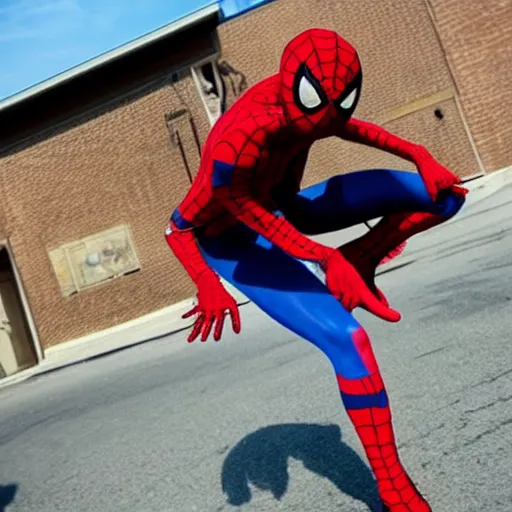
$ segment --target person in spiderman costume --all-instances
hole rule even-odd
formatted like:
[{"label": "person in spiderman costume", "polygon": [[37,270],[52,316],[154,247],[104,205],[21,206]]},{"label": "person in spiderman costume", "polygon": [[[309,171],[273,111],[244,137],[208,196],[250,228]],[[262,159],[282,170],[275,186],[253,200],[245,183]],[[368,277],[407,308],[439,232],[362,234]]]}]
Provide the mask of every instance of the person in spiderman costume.
[{"label": "person in spiderman costume", "polygon": [[[226,315],[230,315],[234,331],[240,333],[240,319],[236,302],[223,286],[219,276],[233,285],[271,317],[324,352],[332,364],[343,403],[363,445],[376,479],[384,509],[393,512],[425,512],[432,509],[411,481],[398,456],[387,393],[369,339],[351,312],[358,306],[389,322],[397,322],[401,318],[374,283],[376,267],[411,236],[446,221],[458,212],[464,203],[467,190],[459,186],[461,180],[436,161],[424,147],[397,137],[378,126],[352,117],[362,90],[362,68],[356,49],[333,30],[310,29],[290,40],[282,55],[279,72],[248,89],[214,125],[203,148],[200,168],[188,194],[171,215],[166,231],[166,241],[198,288],[197,305],[183,317],[196,317],[189,341],[206,340],[212,331],[215,341],[220,339]],[[302,190],[300,186],[310,148],[315,141],[333,136],[383,150],[414,163],[420,173],[380,169],[338,175]],[[378,224],[361,237],[337,248],[328,247],[307,237],[342,229],[382,216]],[[304,262],[313,263],[325,273],[325,282],[314,275]]]}]

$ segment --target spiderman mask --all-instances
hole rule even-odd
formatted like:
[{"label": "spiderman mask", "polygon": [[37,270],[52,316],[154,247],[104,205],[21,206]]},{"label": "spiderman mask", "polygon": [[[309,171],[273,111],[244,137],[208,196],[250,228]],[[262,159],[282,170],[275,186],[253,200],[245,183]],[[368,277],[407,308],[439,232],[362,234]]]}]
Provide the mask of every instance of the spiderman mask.
[{"label": "spiderman mask", "polygon": [[311,134],[318,128],[324,129],[334,122],[343,124],[353,115],[360,96],[362,81],[362,72],[360,60],[355,48],[335,32],[322,29],[310,29],[300,34],[290,41],[283,53],[280,66],[281,90],[281,98],[287,118],[295,130],[302,134]]}]

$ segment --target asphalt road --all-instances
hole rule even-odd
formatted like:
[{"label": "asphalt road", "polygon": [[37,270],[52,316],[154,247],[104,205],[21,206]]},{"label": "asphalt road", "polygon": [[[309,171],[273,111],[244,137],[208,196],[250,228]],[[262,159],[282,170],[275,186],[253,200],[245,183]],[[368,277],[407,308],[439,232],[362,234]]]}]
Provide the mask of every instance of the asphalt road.
[{"label": "asphalt road", "polygon": [[[0,391],[0,512],[129,512],[329,511],[366,512],[375,502],[375,487],[359,444],[343,410],[331,369],[323,355],[258,312],[252,304],[242,307],[243,333],[237,337],[229,335],[220,343],[186,344],[185,333],[143,344],[97,360],[67,368]],[[457,221],[413,240],[405,255],[418,260],[379,277],[379,283],[404,318],[398,325],[387,324],[362,312],[356,314],[371,335],[389,391],[401,454],[406,467],[437,512],[508,512],[512,511],[512,206],[508,201],[511,190],[507,189],[464,212]]]}]

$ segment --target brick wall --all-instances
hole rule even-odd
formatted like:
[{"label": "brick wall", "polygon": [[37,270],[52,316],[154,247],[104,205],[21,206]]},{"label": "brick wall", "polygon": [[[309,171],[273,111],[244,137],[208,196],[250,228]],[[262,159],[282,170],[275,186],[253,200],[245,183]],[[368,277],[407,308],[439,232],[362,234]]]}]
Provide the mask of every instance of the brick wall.
[{"label": "brick wall", "polygon": [[[396,116],[389,114],[422,98],[427,98],[453,87],[453,82],[428,11],[423,0],[375,2],[371,0],[361,0],[355,5],[349,0],[276,0],[276,1],[222,25],[218,29],[223,58],[245,75],[249,84],[277,71],[282,50],[288,41],[302,30],[317,26],[336,30],[358,48],[363,65],[364,81],[362,97],[355,116],[382,124],[399,135],[423,143],[446,165],[462,176],[476,174],[479,170],[474,153],[466,134],[454,99],[441,101],[428,107]],[[312,150],[305,182],[310,183],[334,174],[363,168],[388,166],[405,169],[413,169],[409,163],[386,154],[337,140],[327,140],[316,144]],[[441,121],[433,115],[437,108],[443,109],[444,117]]]},{"label": "brick wall", "polygon": [[[137,95],[75,119],[54,133],[0,159],[0,183],[5,225],[0,237],[8,236],[24,283],[43,348],[112,326],[169,305],[190,296],[194,292],[190,281],[170,252],[163,237],[166,222],[170,213],[182,198],[190,184],[178,150],[170,144],[164,117],[166,113],[185,106],[191,110],[203,142],[209,129],[204,110],[191,77],[187,74],[176,86],[158,85]],[[62,297],[46,252],[60,245],[93,234],[122,223],[130,224],[141,265],[140,271],[66,298]],[[197,151],[189,133],[184,144],[192,165],[197,165]]]},{"label": "brick wall", "polygon": [[512,165],[512,124],[509,119],[512,108],[512,1],[506,0],[429,0],[433,17],[458,89],[467,120],[486,170],[491,171]]}]

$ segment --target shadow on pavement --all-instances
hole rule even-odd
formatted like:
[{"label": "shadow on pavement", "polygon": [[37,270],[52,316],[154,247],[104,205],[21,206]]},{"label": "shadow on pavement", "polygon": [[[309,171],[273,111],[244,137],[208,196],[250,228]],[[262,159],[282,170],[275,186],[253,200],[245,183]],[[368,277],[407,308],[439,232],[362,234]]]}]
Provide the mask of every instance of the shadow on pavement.
[{"label": "shadow on pavement", "polygon": [[251,501],[252,496],[249,484],[272,493],[275,499],[280,500],[285,494],[289,485],[288,459],[292,458],[301,461],[307,469],[330,481],[342,492],[366,504],[373,511],[381,511],[381,506],[374,478],[368,467],[354,450],[343,442],[340,428],[336,425],[296,424],[270,425],[244,437],[229,453],[224,460],[222,472],[222,488],[230,505],[240,506]]},{"label": "shadow on pavement", "polygon": [[18,489],[18,484],[10,484],[8,485],[0,485],[0,512],[4,512],[7,506],[13,502]]}]

